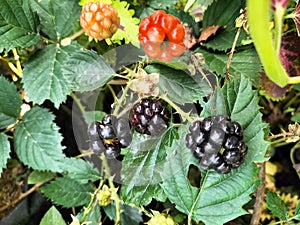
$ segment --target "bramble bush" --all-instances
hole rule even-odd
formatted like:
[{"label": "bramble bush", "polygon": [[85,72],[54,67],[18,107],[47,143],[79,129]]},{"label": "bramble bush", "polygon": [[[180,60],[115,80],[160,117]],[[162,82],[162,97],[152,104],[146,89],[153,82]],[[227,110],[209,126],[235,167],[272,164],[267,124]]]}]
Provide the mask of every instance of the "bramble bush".
[{"label": "bramble bush", "polygon": [[[0,175],[0,217],[3,223],[22,201],[34,193],[41,193],[48,203],[36,222],[31,214],[21,224],[57,225],[110,224],[122,225],[155,224],[205,224],[209,225],[234,224],[295,224],[300,218],[297,184],[280,183],[280,172],[289,170],[295,182],[299,182],[299,173],[300,115],[299,106],[300,46],[299,42],[300,6],[297,0],[284,1],[238,0],[173,0],[169,1],[117,0],[64,0],[2,0],[0,4]],[[7,188],[8,182],[18,183],[19,189]],[[10,224],[20,224],[13,218],[9,218]]]}]

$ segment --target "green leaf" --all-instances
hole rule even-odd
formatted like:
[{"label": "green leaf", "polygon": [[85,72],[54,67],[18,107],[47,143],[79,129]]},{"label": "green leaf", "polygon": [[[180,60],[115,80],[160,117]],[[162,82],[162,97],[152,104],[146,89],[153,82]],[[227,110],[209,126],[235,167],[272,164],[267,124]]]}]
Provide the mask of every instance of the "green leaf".
[{"label": "green leaf", "polygon": [[68,208],[85,205],[86,204],[90,201],[90,193],[93,193],[93,187],[89,184],[82,184],[77,181],[67,177],[61,177],[56,179],[49,184],[45,186],[40,189],[43,194],[48,198],[52,200],[55,204],[61,205],[67,208]]},{"label": "green leaf", "polygon": [[14,143],[15,151],[20,159],[25,165],[29,166],[34,169],[39,170],[46,170],[54,172],[62,172],[61,163],[65,157],[63,153],[63,148],[61,144],[62,138],[61,134],[59,132],[59,127],[53,122],[54,118],[54,115],[45,109],[39,107],[35,107],[26,112],[21,122],[17,126],[14,133]]},{"label": "green leaf", "polygon": [[135,46],[139,46],[138,36],[139,32],[139,19],[134,17],[133,18],[134,12],[135,13],[133,9],[129,9],[130,5],[126,1],[122,1],[116,0],[118,1],[112,1],[112,5],[118,12],[118,14],[120,18],[120,24],[123,28],[122,29],[118,29],[116,33],[109,39],[106,39],[107,43],[109,44],[113,43],[122,44],[121,40],[125,41],[126,44],[131,43]]},{"label": "green leaf", "polygon": [[6,168],[6,166],[7,162],[10,157],[10,143],[6,134],[2,133],[0,133],[0,176],[1,178],[2,170],[2,169]]},{"label": "green leaf", "polygon": [[15,47],[26,48],[38,43],[40,39],[37,20],[31,9],[29,5],[29,0],[17,0],[13,1],[9,0],[1,0],[0,15],[0,49],[4,48],[8,51]]},{"label": "green leaf", "polygon": [[56,206],[52,206],[47,212],[42,219],[40,223],[40,225],[54,225],[52,224],[59,225],[66,225],[66,224],[63,218],[60,213],[55,207]]},{"label": "green leaf", "polygon": [[86,123],[89,124],[95,121],[100,121],[105,117],[106,113],[102,111],[87,111],[83,112],[83,117]]},{"label": "green leaf", "polygon": [[284,221],[288,219],[289,218],[288,211],[287,207],[284,202],[276,193],[272,192],[267,192],[266,197],[266,201],[268,209],[272,212],[273,215],[279,218],[279,219]]},{"label": "green leaf", "polygon": [[157,9],[163,9],[172,8],[172,6],[176,4],[176,3],[180,1],[178,0],[171,0],[167,1],[155,0],[150,0],[148,3],[150,7]]},{"label": "green leaf", "polygon": [[71,92],[72,88],[75,84],[74,80],[76,76],[72,77],[64,77],[62,72],[62,68],[68,58],[68,55],[72,53],[78,49],[78,45],[74,44],[67,46],[62,46],[54,44],[50,44],[43,49],[36,53],[26,64],[23,71],[24,76],[22,82],[24,85],[24,89],[30,101],[34,103],[40,104],[48,99],[53,102],[56,108],[58,108],[60,104],[66,100],[67,95]]},{"label": "green leaf", "polygon": [[267,129],[267,124],[262,122],[262,115],[259,110],[257,91],[252,91],[252,84],[248,78],[237,76],[235,78],[230,80],[230,82],[226,83],[222,89],[216,89],[214,94],[206,105],[204,105],[205,110],[202,112],[202,116],[207,116],[221,114],[226,114],[231,117],[232,121],[236,121],[240,123],[243,128],[244,132],[244,139],[249,149],[247,154],[247,158],[252,161],[263,162],[267,160],[265,156],[269,143],[270,142],[264,141],[265,133],[265,129]]},{"label": "green leaf", "polygon": [[[99,205],[96,205],[96,206],[92,208],[85,220],[86,224],[94,225],[98,225],[101,220],[101,209]],[[84,213],[84,208],[80,213],[76,215],[76,216],[80,221]]]},{"label": "green leaf", "polygon": [[123,186],[122,187],[122,199],[127,203],[133,203],[136,205],[147,205],[151,202],[152,198],[155,198],[162,201],[166,198],[159,184],[162,181],[160,175],[159,171],[164,164],[166,156],[165,147],[171,144],[173,138],[177,138],[176,131],[171,127],[164,132],[160,137],[152,137],[145,135],[134,135],[132,143],[128,152],[125,156],[122,162],[122,169],[121,174]]},{"label": "green leaf", "polygon": [[66,176],[79,182],[84,184],[89,182],[90,181],[94,182],[100,179],[100,175],[99,171],[95,168],[94,169],[93,164],[82,159],[72,158],[65,158],[63,162],[63,163],[62,167],[67,174]]},{"label": "green leaf", "polygon": [[52,172],[42,171],[38,171],[34,170],[36,171],[31,172],[28,178],[28,184],[33,184],[44,183],[51,180],[56,177],[56,174]]},{"label": "green leaf", "polygon": [[[190,150],[186,149],[182,142],[177,149],[177,157],[174,157],[173,160],[169,160],[170,163],[167,168],[169,173],[171,172],[176,174],[163,182],[162,186],[170,201],[174,203],[176,208],[180,211],[188,215],[191,215],[191,218],[196,221],[201,221],[208,225],[221,225],[231,220],[247,213],[242,207],[246,203],[250,200],[249,195],[254,192],[258,185],[257,181],[255,178],[258,171],[253,165],[243,165],[242,168],[230,173],[229,175],[221,175],[211,171],[202,173],[201,188],[192,187],[187,178],[188,169],[185,167],[188,161],[184,161],[185,155],[191,155]],[[179,168],[185,168],[180,171]]]},{"label": "green leaf", "polygon": [[78,25],[78,18],[80,17],[81,9],[76,1],[68,0],[63,1],[59,0],[42,0],[44,1],[36,0],[31,0],[30,4],[34,12],[36,12],[39,17],[40,21],[41,29],[50,39],[55,40],[59,40],[71,34],[75,26]]},{"label": "green leaf", "polygon": [[82,50],[83,51],[78,51],[71,55],[63,69],[64,76],[69,77],[72,79],[76,78],[76,82],[77,86],[75,88],[76,91],[90,91],[98,88],[103,86],[116,75],[115,71],[105,62],[103,57],[99,55],[94,51]]},{"label": "green leaf", "polygon": [[21,96],[20,95],[17,90],[16,86],[12,83],[11,83],[3,77],[0,77],[0,129],[3,129],[12,124],[15,123],[19,115],[22,102]]},{"label": "green leaf", "polygon": [[295,210],[294,215],[295,219],[299,221],[300,219],[300,202],[299,200]]},{"label": "green leaf", "polygon": [[[121,214],[121,224],[124,225],[138,225],[142,222],[143,222],[142,216],[138,209],[131,206],[125,204],[121,204],[121,211],[125,212]],[[106,214],[110,219],[114,221],[116,217],[116,209],[114,201],[113,203],[108,206],[103,208]]]},{"label": "green leaf", "polygon": [[[259,58],[254,48],[250,48],[245,50],[235,52],[231,61],[229,73],[233,75],[242,75],[248,78],[252,81],[255,86],[259,86],[259,74],[262,70],[262,66],[260,62]],[[210,68],[211,71],[215,72],[221,76],[225,76],[226,68],[229,56],[228,54],[220,53],[212,53],[201,48],[198,48],[197,51],[204,55],[206,65]]]},{"label": "green leaf", "polygon": [[191,14],[185,11],[179,11],[172,7],[167,10],[167,13],[169,13],[177,17],[182,23],[187,24],[191,27],[193,28],[193,32],[195,36],[195,37],[199,37],[200,32],[199,29],[198,23],[195,21],[194,17],[191,16]]},{"label": "green leaf", "polygon": [[[245,7],[245,0],[225,0],[223,1],[216,1],[211,4],[207,9],[204,14],[203,21],[203,28],[206,28],[210,26],[216,25],[223,26],[223,28],[216,36],[212,38],[207,42],[202,44],[206,47],[216,50],[224,50],[231,49],[237,30],[235,26],[235,20],[240,14],[240,10]],[[242,40],[246,38],[246,34],[242,28],[239,36],[236,47],[242,45]]]},{"label": "green leaf", "polygon": [[177,70],[157,64],[152,65],[148,65],[145,69],[147,73],[160,73],[159,84],[160,93],[167,93],[168,97],[174,102],[180,104],[184,104],[195,101],[200,100],[207,95],[212,91],[210,86],[205,79],[199,76],[191,76],[186,72],[182,70]]},{"label": "green leaf", "polygon": [[[229,174],[222,175],[217,173],[212,170],[201,172],[201,180],[200,189],[191,185],[187,177],[188,167],[192,164],[199,166],[199,164],[192,155],[189,149],[186,147],[184,138],[182,138],[173,144],[168,151],[169,163],[163,171],[167,171],[174,175],[169,178],[164,180],[162,186],[170,201],[175,204],[177,209],[186,214],[196,221],[201,221],[208,225],[221,225],[238,217],[247,213],[242,207],[252,198],[248,196],[255,191],[259,184],[258,174],[259,168],[252,161],[265,161],[264,156],[269,144],[264,139],[264,130],[266,126],[262,121],[261,114],[259,111],[257,92],[252,90],[251,82],[247,79],[243,77],[237,77],[227,82],[222,89],[217,88],[214,94],[204,106],[201,116],[205,117],[211,115],[222,114],[226,114],[230,115],[233,121],[238,121],[244,129],[244,140],[249,149],[244,162],[239,168],[231,170]],[[189,124],[180,126],[179,135],[180,137],[185,137],[188,132]],[[169,153],[176,150],[176,154]]]}]

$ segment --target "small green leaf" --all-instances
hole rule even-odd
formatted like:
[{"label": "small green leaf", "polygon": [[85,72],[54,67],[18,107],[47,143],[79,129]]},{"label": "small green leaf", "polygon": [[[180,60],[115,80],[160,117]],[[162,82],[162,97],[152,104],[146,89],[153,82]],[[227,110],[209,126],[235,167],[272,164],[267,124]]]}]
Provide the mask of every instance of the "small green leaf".
[{"label": "small green leaf", "polygon": [[12,124],[16,121],[19,115],[22,102],[21,96],[20,95],[17,90],[16,86],[12,83],[11,83],[3,77],[0,77],[0,129],[3,129]]},{"label": "small green leaf", "polygon": [[138,47],[139,43],[138,39],[139,29],[138,25],[139,23],[139,19],[134,17],[134,10],[130,8],[130,4],[125,1],[121,1],[117,0],[119,1],[112,1],[112,5],[118,12],[118,14],[120,18],[120,25],[124,28],[122,29],[118,29],[117,31],[110,39],[106,39],[107,43],[111,44],[111,42],[119,44],[121,44],[122,39],[126,44],[130,43]]},{"label": "small green leaf", "polygon": [[200,32],[199,29],[198,23],[195,21],[194,17],[191,16],[191,14],[185,11],[179,11],[175,9],[177,8],[172,7],[167,10],[167,13],[169,13],[177,17],[182,23],[187,24],[191,27],[193,28],[193,32],[195,36],[195,37],[199,37]]},{"label": "small green leaf", "polygon": [[73,30],[76,25],[78,25],[78,18],[80,17],[81,9],[76,1],[68,0],[60,1],[62,0],[42,0],[44,1],[36,0],[31,0],[31,6],[33,10],[37,13],[40,19],[41,30],[52,40],[59,40],[69,35]]},{"label": "small green leaf", "polygon": [[[95,225],[99,224],[99,221],[101,221],[101,209],[99,205],[96,205],[96,206],[92,208],[85,220],[86,223],[88,224]],[[80,221],[84,213],[84,210],[83,210],[78,214],[76,216]]]},{"label": "small green leaf", "polygon": [[123,184],[122,189],[122,198],[127,203],[133,203],[137,205],[148,205],[151,201],[153,197],[160,200],[164,200],[165,196],[159,184],[162,180],[159,171],[164,164],[166,155],[165,148],[171,144],[171,140],[178,137],[175,130],[171,127],[159,137],[151,137],[144,135],[134,135],[132,143],[128,152],[125,156],[122,162],[122,168],[121,175]]},{"label": "small green leaf", "polygon": [[2,169],[6,168],[6,166],[7,162],[10,157],[10,143],[9,143],[7,135],[3,133],[0,133],[0,176],[1,178],[2,170]]},{"label": "small green leaf", "polygon": [[32,172],[31,172],[28,178],[28,184],[33,184],[44,183],[51,180],[56,177],[56,174],[52,172],[40,171],[34,171]]},{"label": "small green leaf", "polygon": [[106,113],[102,111],[86,111],[83,113],[83,117],[86,123],[89,124],[95,121],[100,121],[105,117]]},{"label": "small green leaf", "polygon": [[[245,0],[225,0],[223,1],[214,1],[207,9],[204,14],[203,21],[203,28],[206,28],[210,26],[217,25],[224,27],[216,36],[212,38],[207,42],[203,44],[205,47],[223,51],[224,50],[231,49],[237,30],[235,23],[236,18],[240,15],[240,10],[245,7]],[[245,39],[246,35],[242,28],[237,42],[237,46],[240,46],[242,44],[241,40]]]},{"label": "small green leaf", "polygon": [[[131,206],[125,204],[121,204],[121,209],[124,213],[121,214],[121,223],[125,225],[138,225],[142,222],[143,222],[142,216],[138,209]],[[116,207],[114,202],[108,206],[103,208],[106,214],[110,219],[114,221],[116,217]]]},{"label": "small green leaf", "polygon": [[49,184],[45,186],[40,189],[43,194],[48,198],[52,200],[55,204],[61,205],[67,208],[75,207],[84,205],[88,203],[90,199],[90,194],[93,193],[93,187],[89,184],[82,184],[77,181],[67,177],[61,177],[56,179]]},{"label": "small green leaf", "polygon": [[281,220],[285,221],[289,218],[288,211],[287,207],[284,202],[276,193],[272,192],[268,192],[266,196],[266,201],[268,209],[272,212],[273,215],[277,217]]},{"label": "small green leaf", "polygon": [[155,0],[150,0],[148,3],[150,7],[157,9],[164,9],[171,8],[178,2],[180,1],[178,0],[171,0],[167,1]]},{"label": "small green leaf", "polygon": [[60,213],[55,207],[56,206],[52,206],[47,212],[42,219],[40,223],[40,225],[66,225],[66,224],[63,218]]},{"label": "small green leaf", "polygon": [[21,122],[17,126],[14,133],[14,143],[15,151],[20,159],[24,164],[29,166],[34,169],[39,170],[46,170],[54,172],[62,172],[61,164],[65,157],[63,153],[63,148],[61,144],[62,138],[61,134],[58,132],[59,128],[53,121],[55,116],[47,110],[43,108],[37,107],[33,107],[30,111],[26,112]]},{"label": "small green leaf", "polygon": [[68,58],[69,55],[78,49],[78,45],[74,44],[67,46],[62,46],[54,44],[50,44],[32,56],[25,66],[23,72],[24,76],[22,82],[24,85],[24,89],[30,101],[33,101],[33,103],[41,104],[48,99],[53,102],[56,108],[58,108],[60,104],[66,100],[68,94],[71,92],[72,88],[75,84],[74,80],[77,76],[69,77],[64,77],[62,73],[62,68]]},{"label": "small green leaf", "polygon": [[16,47],[23,48],[29,47],[33,45],[39,43],[40,39],[38,28],[37,18],[33,13],[31,9],[29,4],[29,0],[17,0],[13,1],[9,0],[1,0],[0,15],[0,49],[4,48],[8,51]]},{"label": "small green leaf", "polygon": [[103,86],[116,75],[115,71],[105,62],[103,57],[99,55],[94,51],[82,50],[83,51],[78,51],[71,55],[64,67],[63,72],[65,77],[71,77],[68,79],[72,79],[76,78],[76,82],[77,86],[75,88],[76,91],[90,91],[98,88]]},{"label": "small green leaf", "polygon": [[145,69],[148,73],[160,73],[159,84],[160,93],[166,93],[171,100],[179,104],[184,104],[195,101],[200,100],[211,92],[211,88],[205,79],[200,78],[200,76],[194,76],[196,77],[191,76],[186,72],[182,70],[177,70],[157,64],[152,65],[148,65]]},{"label": "small green leaf", "polygon": [[90,181],[94,182],[100,179],[100,175],[99,171],[96,168],[95,169],[91,163],[82,159],[72,158],[65,158],[62,166],[61,166],[67,174],[66,177],[68,177],[77,181],[83,184],[87,183]]},{"label": "small green leaf", "polygon": [[[255,86],[259,86],[259,74],[262,70],[262,66],[258,56],[254,48],[250,48],[242,51],[238,51],[234,53],[230,66],[229,73],[233,75],[242,75],[248,78],[252,81]],[[226,68],[229,56],[228,54],[220,53],[212,53],[201,48],[198,48],[197,51],[204,55],[206,65],[210,68],[211,71],[215,72],[221,76],[225,76]]]},{"label": "small green leaf", "polygon": [[295,210],[294,215],[295,219],[299,221],[300,219],[300,202],[299,200]]}]

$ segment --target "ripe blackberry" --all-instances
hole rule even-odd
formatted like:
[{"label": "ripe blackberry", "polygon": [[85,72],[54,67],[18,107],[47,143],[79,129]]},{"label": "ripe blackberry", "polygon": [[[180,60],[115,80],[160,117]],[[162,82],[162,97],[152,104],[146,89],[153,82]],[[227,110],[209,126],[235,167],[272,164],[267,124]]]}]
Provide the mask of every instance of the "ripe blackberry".
[{"label": "ripe blackberry", "polygon": [[170,119],[170,113],[168,109],[164,106],[160,100],[146,99],[142,99],[140,103],[136,104],[131,111],[129,116],[131,125],[135,128],[136,131],[142,134],[155,135],[155,136],[160,134],[166,129],[168,120]]},{"label": "ripe blackberry", "polygon": [[87,132],[90,140],[89,145],[90,143],[90,147],[94,152],[94,153],[98,155],[104,152],[104,153],[108,159],[116,158],[120,155],[121,149],[130,145],[132,138],[130,131],[130,125],[128,120],[124,118],[117,118],[112,115],[108,115],[103,118],[101,122],[97,121],[91,123],[88,128]]},{"label": "ripe blackberry", "polygon": [[243,129],[239,123],[231,120],[229,116],[223,115],[218,115],[205,118],[203,121],[196,121],[191,124],[189,128],[189,132],[186,136],[186,146],[191,150],[193,154],[199,161],[202,168],[206,170],[213,169],[218,173],[224,174],[229,173],[231,169],[239,167],[243,162],[248,149],[243,140]]}]

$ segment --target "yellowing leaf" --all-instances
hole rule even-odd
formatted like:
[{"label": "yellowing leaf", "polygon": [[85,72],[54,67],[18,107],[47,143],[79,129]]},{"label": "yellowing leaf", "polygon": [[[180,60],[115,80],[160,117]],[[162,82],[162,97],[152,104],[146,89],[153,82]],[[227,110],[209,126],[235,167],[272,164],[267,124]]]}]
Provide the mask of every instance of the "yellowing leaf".
[{"label": "yellowing leaf", "polygon": [[139,43],[138,38],[139,28],[138,23],[139,25],[139,19],[133,17],[134,13],[135,13],[134,10],[128,8],[130,6],[127,2],[123,1],[122,2],[118,1],[114,1],[113,0],[112,5],[118,12],[118,14],[120,18],[121,24],[121,28],[119,28],[117,32],[109,39],[105,39],[108,44],[114,43],[121,44],[121,40],[123,40],[124,39],[126,44],[131,43],[135,46],[139,48]]}]

